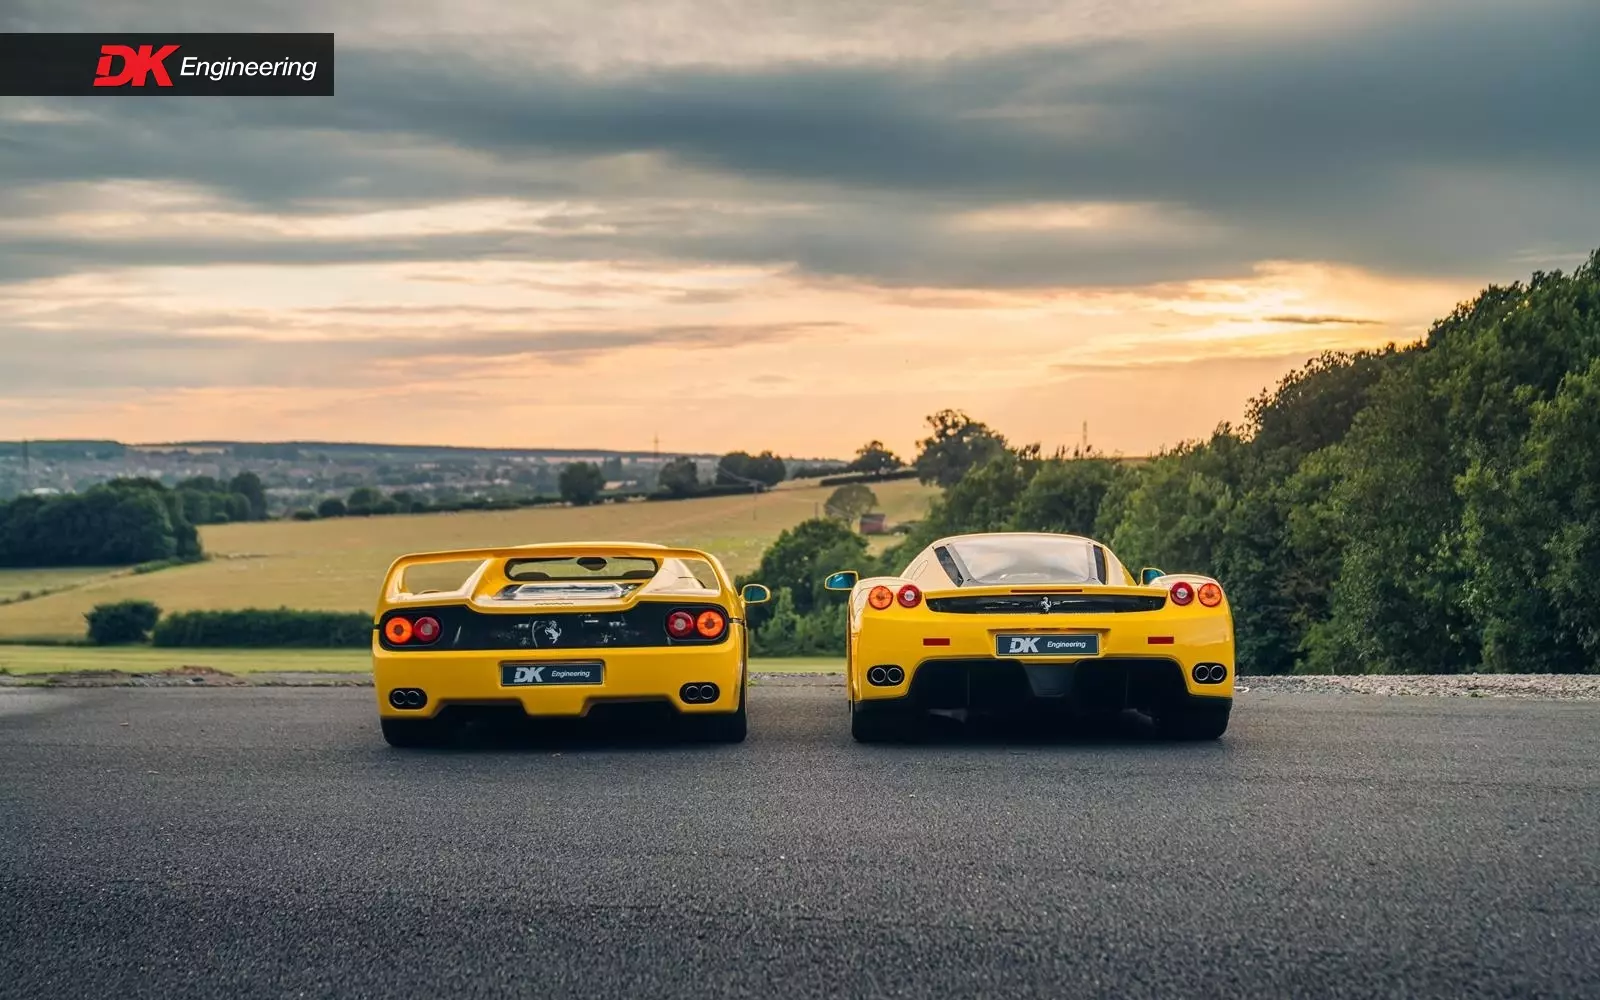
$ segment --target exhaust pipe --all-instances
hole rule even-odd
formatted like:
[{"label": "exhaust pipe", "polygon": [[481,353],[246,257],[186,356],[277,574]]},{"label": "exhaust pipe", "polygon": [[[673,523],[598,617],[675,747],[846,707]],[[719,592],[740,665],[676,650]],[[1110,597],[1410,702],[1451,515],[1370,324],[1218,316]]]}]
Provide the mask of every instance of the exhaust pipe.
[{"label": "exhaust pipe", "polygon": [[873,666],[868,673],[868,679],[871,684],[881,686],[887,682],[887,672],[885,668],[881,666]]},{"label": "exhaust pipe", "polygon": [[899,666],[889,666],[886,671],[887,683],[891,685],[899,685],[904,679],[904,672]]},{"label": "exhaust pipe", "polygon": [[427,705],[427,696],[421,689],[395,689],[390,692],[389,703],[397,709],[419,709]]},{"label": "exhaust pipe", "polygon": [[680,697],[684,702],[696,704],[713,702],[717,700],[720,694],[719,688],[715,684],[709,683],[690,683],[683,686],[680,690]]}]

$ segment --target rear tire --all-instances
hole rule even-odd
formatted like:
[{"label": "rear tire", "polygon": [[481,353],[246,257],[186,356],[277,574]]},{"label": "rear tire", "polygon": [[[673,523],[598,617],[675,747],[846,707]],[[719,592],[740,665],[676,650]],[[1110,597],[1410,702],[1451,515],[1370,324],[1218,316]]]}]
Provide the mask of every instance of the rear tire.
[{"label": "rear tire", "polygon": [[440,731],[437,721],[425,719],[406,719],[380,718],[380,725],[383,737],[390,746],[398,748],[421,748],[437,746],[440,742]]},{"label": "rear tire", "polygon": [[746,701],[747,692],[741,688],[740,695],[740,706],[734,713],[698,715],[691,716],[690,721],[699,739],[704,742],[721,743],[741,743],[746,739],[748,728]]},{"label": "rear tire", "polygon": [[864,711],[860,703],[851,702],[851,734],[854,740],[861,743],[888,743],[905,741],[910,735],[909,721],[899,709],[879,706]]},{"label": "rear tire", "polygon": [[1228,727],[1232,703],[1225,703],[1220,706],[1191,704],[1177,706],[1161,715],[1158,720],[1158,730],[1164,738],[1185,741],[1210,741],[1220,738]]}]

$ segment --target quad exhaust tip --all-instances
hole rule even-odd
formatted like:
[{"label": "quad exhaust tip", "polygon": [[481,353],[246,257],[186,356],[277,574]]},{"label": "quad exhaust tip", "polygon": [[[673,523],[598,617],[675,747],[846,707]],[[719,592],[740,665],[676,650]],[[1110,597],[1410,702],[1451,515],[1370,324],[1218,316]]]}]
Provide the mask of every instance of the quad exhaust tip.
[{"label": "quad exhaust tip", "polygon": [[720,697],[720,691],[716,684],[709,683],[690,683],[684,685],[680,690],[680,697],[685,703],[702,704],[714,702]]},{"label": "quad exhaust tip", "polygon": [[389,703],[396,709],[414,710],[424,708],[428,701],[427,695],[420,689],[401,688],[392,690],[389,695]]},{"label": "quad exhaust tip", "polygon": [[1194,679],[1197,683],[1208,684],[1220,683],[1227,678],[1228,672],[1226,665],[1218,663],[1201,663],[1194,666],[1191,672]]}]

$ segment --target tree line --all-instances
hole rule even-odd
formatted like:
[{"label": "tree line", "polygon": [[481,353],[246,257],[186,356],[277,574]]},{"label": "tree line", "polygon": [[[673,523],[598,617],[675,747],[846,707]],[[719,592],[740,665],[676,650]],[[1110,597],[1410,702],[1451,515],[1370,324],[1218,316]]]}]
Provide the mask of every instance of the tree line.
[{"label": "tree line", "polygon": [[770,655],[842,652],[843,614],[838,597],[819,590],[820,576],[840,567],[893,573],[932,539],[961,531],[1048,530],[1097,536],[1129,564],[1212,574],[1231,595],[1241,668],[1251,672],[1594,672],[1600,669],[1600,256],[1598,252],[1571,274],[1537,272],[1527,282],[1491,286],[1432,326],[1425,339],[1409,347],[1322,355],[1250,401],[1244,422],[1137,463],[1085,452],[1044,454],[1038,446],[1014,446],[988,426],[954,410],[934,415],[915,465],[921,478],[946,489],[902,544],[873,559],[860,539],[836,522],[807,522],[778,538],[754,575],[777,593],[758,626],[755,646]]}]

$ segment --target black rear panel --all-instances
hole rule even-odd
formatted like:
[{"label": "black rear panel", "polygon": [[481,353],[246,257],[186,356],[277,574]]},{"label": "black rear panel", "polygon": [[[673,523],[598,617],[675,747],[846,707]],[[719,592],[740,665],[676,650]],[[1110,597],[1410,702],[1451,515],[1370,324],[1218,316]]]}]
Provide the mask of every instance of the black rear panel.
[{"label": "black rear panel", "polygon": [[1052,704],[1070,704],[1082,710],[1114,712],[1126,709],[1154,709],[1187,696],[1181,667],[1176,661],[1163,658],[1109,657],[1083,660],[1067,664],[1044,664],[1002,659],[942,660],[925,661],[916,670],[909,695],[913,703],[923,709],[963,709],[979,712],[1003,712]]},{"label": "black rear panel", "polygon": [[[666,619],[673,611],[684,610],[697,615],[707,610],[718,610],[727,619],[727,609],[714,603],[642,602],[623,612],[555,611],[530,609],[526,612],[489,614],[461,606],[398,609],[384,615],[378,630],[382,648],[400,651],[417,650],[557,650],[717,645],[726,641],[732,627],[727,627],[714,639],[674,639],[666,631]],[[439,638],[431,643],[390,643],[382,628],[394,617],[405,617],[413,622],[422,617],[434,617],[442,624]]]},{"label": "black rear panel", "polygon": [[948,597],[928,598],[926,604],[934,612],[969,614],[1052,614],[1145,612],[1162,610],[1166,603],[1166,596],[1148,596],[1081,593]]}]

